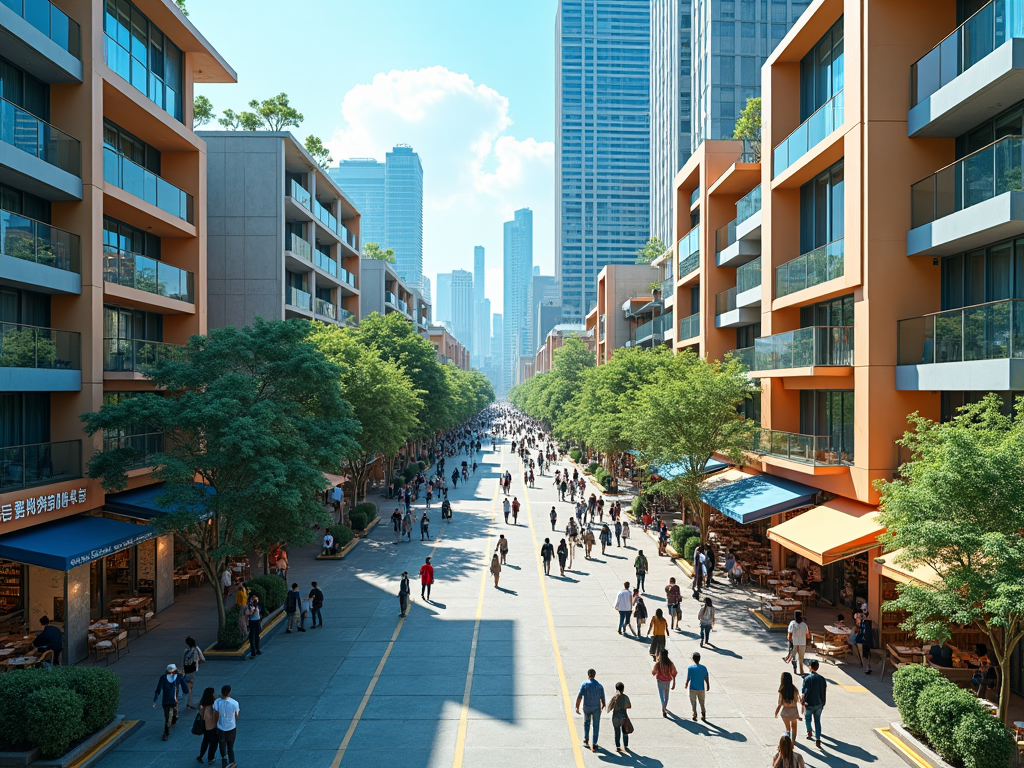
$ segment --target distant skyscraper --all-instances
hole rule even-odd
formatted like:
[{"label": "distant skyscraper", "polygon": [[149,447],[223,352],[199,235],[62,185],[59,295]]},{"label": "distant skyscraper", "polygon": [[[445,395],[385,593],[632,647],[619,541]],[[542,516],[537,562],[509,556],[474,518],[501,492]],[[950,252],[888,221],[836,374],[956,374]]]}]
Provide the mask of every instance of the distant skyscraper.
[{"label": "distant skyscraper", "polygon": [[556,251],[556,278],[560,285],[563,309],[567,322],[581,322],[596,297],[596,279],[601,268],[608,264],[635,263],[635,253],[650,236],[650,0],[560,0],[556,20],[556,202],[557,208]]},{"label": "distant skyscraper", "polygon": [[385,248],[385,179],[386,165],[373,159],[358,158],[341,161],[337,167],[333,167],[328,170],[329,175],[338,185],[360,213],[360,230],[361,244],[373,242]]},{"label": "distant skyscraper", "polygon": [[385,240],[388,247],[395,250],[395,269],[402,280],[418,286],[422,285],[423,269],[423,170],[418,156],[410,146],[399,145],[386,155],[385,197]]},{"label": "distant skyscraper", "polygon": [[474,346],[472,354],[474,359],[481,361],[490,354],[489,344],[490,336],[490,316],[489,301],[485,310],[485,300],[486,268],[485,250],[483,246],[474,246],[474,268],[473,272],[474,286],[475,317],[474,322]]},{"label": "distant skyscraper", "polygon": [[558,289],[553,275],[539,275],[539,267],[534,267],[534,273],[531,277],[529,299],[528,337],[529,343],[523,354],[534,354],[544,341],[539,333],[538,322],[538,307],[543,303],[557,303],[559,299]]},{"label": "distant skyscraper", "polygon": [[452,273],[438,273],[437,277],[436,294],[434,298],[433,310],[434,314],[433,321],[440,324],[452,322],[452,306],[451,302],[452,292]]},{"label": "distant skyscraper", "polygon": [[519,356],[529,353],[529,295],[533,266],[533,213],[529,208],[516,210],[513,220],[504,223],[503,263],[504,299],[503,385],[506,392],[517,380]]},{"label": "distant skyscraper", "polygon": [[454,270],[451,274],[451,322],[452,332],[461,344],[467,349],[473,350],[474,346],[474,330],[473,326],[475,318],[474,283],[474,278],[471,272],[463,270]]},{"label": "distant skyscraper", "polygon": [[495,313],[492,315],[493,331],[491,341],[492,370],[495,374],[492,383],[498,397],[503,399],[507,394],[507,388],[504,384],[504,326],[502,313]]}]

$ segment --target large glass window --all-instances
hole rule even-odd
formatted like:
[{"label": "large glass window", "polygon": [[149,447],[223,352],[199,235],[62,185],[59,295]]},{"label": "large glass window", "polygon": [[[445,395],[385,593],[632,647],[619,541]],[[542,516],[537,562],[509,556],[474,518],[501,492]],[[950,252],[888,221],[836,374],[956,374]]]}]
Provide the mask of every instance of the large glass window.
[{"label": "large glass window", "polygon": [[845,457],[845,461],[852,461],[854,454],[854,392],[847,390],[800,390],[800,433],[829,438],[829,447],[832,452]]},{"label": "large glass window", "polygon": [[109,120],[105,120],[103,134],[104,146],[125,157],[155,174],[160,176],[161,156],[158,150]]},{"label": "large glass window", "polygon": [[110,339],[139,340],[155,341],[159,342],[163,340],[162,315],[157,313],[153,313],[110,305],[104,305],[104,338]]},{"label": "large glass window", "polygon": [[841,17],[808,54],[801,60],[801,121],[806,120],[817,110],[844,88],[844,37],[843,18]]},{"label": "large glass window", "polygon": [[49,86],[4,58],[0,57],[0,97],[18,106],[45,121],[49,121]]},{"label": "large glass window", "polygon": [[158,260],[160,259],[160,253],[161,239],[156,236],[109,217],[104,217],[104,250],[143,255]]},{"label": "large glass window", "polygon": [[[958,409],[966,405],[978,403],[990,393],[986,391],[942,391],[941,396],[941,412],[940,419],[944,423],[949,421],[958,414]],[[998,394],[1002,401],[1001,411],[1004,415],[1014,416],[1014,405],[1017,398],[1024,397],[1024,392],[1018,391],[998,391],[993,394]]]},{"label": "large glass window", "polygon": [[0,209],[25,216],[46,223],[50,223],[51,210],[49,201],[44,200],[31,194],[0,183]]},{"label": "large glass window", "polygon": [[980,249],[942,259],[942,310],[956,309],[1004,299],[1024,299],[1024,237],[1002,242]]},{"label": "large glass window", "polygon": [[852,294],[846,296],[800,308],[800,324],[802,328],[817,326],[852,326],[854,322],[854,298]]},{"label": "large glass window", "polygon": [[800,192],[800,223],[801,253],[807,253],[826,244],[844,238],[844,162],[840,161],[813,180],[803,185]]},{"label": "large glass window", "polygon": [[35,393],[29,392],[0,393],[0,447],[7,447],[47,443],[50,439],[50,393],[46,392]]}]

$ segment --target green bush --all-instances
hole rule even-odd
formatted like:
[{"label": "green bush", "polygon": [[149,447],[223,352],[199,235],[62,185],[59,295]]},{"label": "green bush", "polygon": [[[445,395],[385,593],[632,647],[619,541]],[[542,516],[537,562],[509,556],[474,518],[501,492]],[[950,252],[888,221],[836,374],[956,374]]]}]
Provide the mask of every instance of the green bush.
[{"label": "green bush", "polygon": [[29,742],[40,749],[44,758],[55,758],[65,754],[72,743],[86,735],[83,718],[84,704],[82,697],[68,688],[48,687],[31,692],[21,703],[25,721],[25,732]]},{"label": "green bush", "polygon": [[917,704],[917,712],[924,735],[934,750],[947,761],[956,762],[963,756],[958,749],[959,742],[955,737],[955,726],[972,712],[983,712],[975,697],[968,691],[957,686],[944,677],[926,687],[920,694]]},{"label": "green bush", "polygon": [[25,719],[24,703],[29,694],[45,686],[50,679],[40,677],[41,673],[49,670],[24,670],[0,675],[0,746],[7,750],[25,747],[29,743],[26,731],[27,723]]},{"label": "green bush", "polygon": [[631,511],[635,518],[638,518],[642,516],[646,508],[646,503],[642,496],[635,496],[631,503]]},{"label": "green bush", "polygon": [[64,666],[45,671],[60,680],[61,685],[77,693],[86,704],[83,714],[83,723],[86,735],[95,733],[113,720],[119,706],[121,686],[121,680],[116,674],[108,670],[95,667],[70,667]]},{"label": "green bush", "polygon": [[587,466],[586,471],[590,473],[590,474],[594,474],[598,469],[601,465],[595,461],[591,461]]},{"label": "green bush", "polygon": [[364,531],[369,521],[364,512],[357,507],[348,514],[349,521],[353,530]]},{"label": "green bush", "polygon": [[996,717],[979,709],[969,713],[953,728],[953,737],[956,744],[956,749],[966,768],[1005,768],[1009,765],[1016,749],[1015,738],[1005,726]]},{"label": "green bush", "polygon": [[403,478],[408,482],[412,481],[418,471],[415,464],[411,464],[406,466],[402,472]]},{"label": "green bush", "polygon": [[334,537],[336,546],[340,548],[345,546],[353,540],[354,534],[352,528],[344,524],[338,524],[330,528],[329,531]]},{"label": "green bush", "polygon": [[700,545],[700,536],[691,536],[690,538],[686,539],[683,552],[684,559],[689,562],[692,562],[696,548]]},{"label": "green bush", "polygon": [[233,605],[226,613],[225,626],[218,631],[217,644],[218,648],[223,649],[237,649],[248,639],[240,633],[238,626],[241,610],[241,606]]},{"label": "green bush", "polygon": [[923,730],[918,713],[918,699],[923,690],[930,685],[944,678],[936,669],[927,667],[921,664],[907,664],[895,671],[892,677],[894,702],[898,708],[904,726],[913,733],[923,736]]},{"label": "green bush", "polygon": [[353,511],[358,511],[365,515],[368,522],[372,521],[377,515],[377,509],[376,505],[370,502],[363,502],[354,507]]},{"label": "green bush", "polygon": [[583,455],[581,449],[573,448],[569,450],[569,454],[572,460],[577,463],[581,460]]},{"label": "green bush", "polygon": [[264,575],[249,580],[244,584],[250,593],[255,592],[259,595],[264,611],[269,614],[275,610],[283,604],[287,595],[288,586],[285,580],[279,576],[273,575]]},{"label": "green bush", "polygon": [[699,539],[700,533],[699,529],[691,525],[676,525],[670,531],[669,535],[672,548],[677,554],[684,554],[687,541],[695,536]]}]

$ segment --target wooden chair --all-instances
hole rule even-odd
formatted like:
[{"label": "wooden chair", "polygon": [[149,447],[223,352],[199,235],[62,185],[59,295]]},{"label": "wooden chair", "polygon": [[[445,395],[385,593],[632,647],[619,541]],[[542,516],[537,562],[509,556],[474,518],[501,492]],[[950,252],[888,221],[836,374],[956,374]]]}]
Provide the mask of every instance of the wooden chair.
[{"label": "wooden chair", "polygon": [[53,650],[47,650],[39,657],[39,661],[38,665],[47,668],[51,668],[53,664],[54,654]]},{"label": "wooden chair", "polygon": [[811,645],[817,656],[823,660],[830,660],[833,664],[837,664],[837,659],[844,658],[850,651],[850,646],[847,644],[841,644],[836,642],[831,638],[823,634],[811,633]]},{"label": "wooden chair", "polygon": [[137,637],[142,635],[144,627],[144,620],[142,616],[136,615],[127,618],[125,622],[127,625],[127,632],[135,631]]},{"label": "wooden chair", "polygon": [[109,666],[109,656],[113,654],[116,661],[120,659],[122,652],[126,654],[130,653],[128,646],[128,632],[125,630],[120,632],[114,639],[99,641],[94,646],[94,651],[98,660],[99,656],[103,656],[107,666]]}]

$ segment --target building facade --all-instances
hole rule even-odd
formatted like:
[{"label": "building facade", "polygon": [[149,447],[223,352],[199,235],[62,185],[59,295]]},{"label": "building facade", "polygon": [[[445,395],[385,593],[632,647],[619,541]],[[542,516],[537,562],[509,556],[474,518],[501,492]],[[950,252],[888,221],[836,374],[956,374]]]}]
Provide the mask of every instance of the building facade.
[{"label": "building facade", "polygon": [[533,213],[529,208],[516,210],[513,221],[504,222],[503,265],[504,288],[503,355],[503,377],[502,388],[504,392],[518,382],[519,360],[529,350],[529,290],[531,283],[533,267]]},{"label": "building facade", "polygon": [[437,278],[436,295],[434,299],[434,315],[433,319],[435,323],[450,323],[452,320],[452,273],[438,273]]},{"label": "building facade", "polygon": [[492,365],[491,369],[492,375],[491,382],[498,399],[504,398],[507,394],[504,373],[505,369],[504,362],[504,328],[503,313],[492,313],[492,320],[491,353]]},{"label": "building facade", "polygon": [[474,274],[465,270],[453,270],[451,274],[452,278],[451,287],[451,324],[453,333],[467,349],[473,349],[474,343],[474,324],[477,314],[474,299]]},{"label": "building facade", "polygon": [[474,246],[474,266],[473,270],[474,290],[474,301],[475,305],[473,351],[474,357],[481,364],[485,357],[490,355],[489,349],[491,326],[489,301],[486,300],[486,263],[485,248],[481,246]]},{"label": "building facade", "polygon": [[386,155],[385,191],[385,216],[384,239],[386,247],[395,250],[395,270],[407,284],[421,287],[423,279],[423,171],[418,154],[408,145],[399,145]]},{"label": "building facade", "polygon": [[416,286],[410,285],[401,279],[394,266],[389,262],[383,260],[363,258],[361,264],[360,318],[365,317],[372,313],[383,315],[398,313],[414,324],[422,336],[426,334],[430,320],[430,304],[422,295]]},{"label": "building facade", "polygon": [[457,339],[446,326],[434,325],[428,328],[428,339],[434,346],[437,353],[438,362],[453,365],[463,370],[470,370],[471,358],[469,349]]},{"label": "building facade", "polygon": [[635,262],[636,252],[650,236],[650,0],[610,0],[598,3],[581,0],[560,0],[556,18],[556,86],[555,195],[556,208],[555,263],[565,318],[581,324],[595,301],[597,274],[606,264]]},{"label": "building facade", "polygon": [[340,161],[339,165],[328,169],[328,174],[360,213],[360,231],[363,243],[375,243],[385,248],[385,184],[386,164],[370,158],[357,158]]}]

